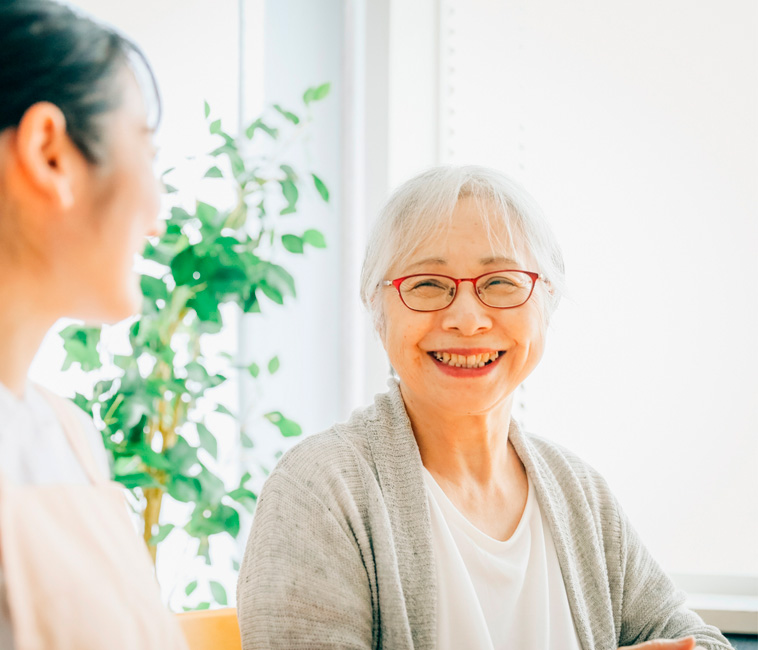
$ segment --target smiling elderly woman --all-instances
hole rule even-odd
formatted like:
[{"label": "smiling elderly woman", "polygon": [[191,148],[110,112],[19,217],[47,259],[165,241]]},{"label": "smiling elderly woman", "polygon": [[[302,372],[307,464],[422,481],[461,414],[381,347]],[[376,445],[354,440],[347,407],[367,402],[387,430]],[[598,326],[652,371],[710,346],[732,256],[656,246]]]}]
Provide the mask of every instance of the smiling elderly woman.
[{"label": "smiling elderly woman", "polygon": [[730,648],[721,634],[683,606],[684,598],[646,551],[602,478],[575,455],[549,441],[523,433],[511,418],[514,392],[538,364],[543,353],[547,323],[558,302],[563,284],[563,263],[559,248],[533,200],[504,175],[482,167],[442,167],[427,171],[398,188],[382,212],[370,240],[362,275],[362,296],[399,379],[368,408],[355,411],[349,420],[302,442],[284,456],[262,490],[238,585],[239,616],[244,648],[317,648],[591,650],[643,644],[639,648]]}]

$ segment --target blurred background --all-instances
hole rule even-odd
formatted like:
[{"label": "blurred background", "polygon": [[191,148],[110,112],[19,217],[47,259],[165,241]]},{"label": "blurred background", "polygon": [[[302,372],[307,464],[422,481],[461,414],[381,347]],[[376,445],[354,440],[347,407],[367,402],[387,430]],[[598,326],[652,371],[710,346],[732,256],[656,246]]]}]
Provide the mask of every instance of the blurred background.
[{"label": "blurred background", "polygon": [[[301,153],[331,189],[329,206],[305,197],[300,209],[326,235],[327,250],[311,250],[291,263],[299,298],[265,309],[262,318],[232,320],[223,336],[225,347],[244,364],[278,355],[282,366],[261,391],[240,380],[229,384],[230,403],[284,411],[310,435],[342,419],[385,387],[389,366],[358,298],[358,279],[368,228],[389,190],[419,170],[437,163],[477,163],[496,167],[522,182],[544,209],[565,251],[569,294],[554,316],[543,361],[519,392],[517,416],[528,429],[575,450],[604,474],[650,550],[717,625],[758,633],[758,4],[753,0],[572,0],[131,0],[78,0],[68,3],[123,31],[143,48],[156,73],[165,109],[158,137],[160,171],[208,148],[202,103],[206,100],[231,134],[271,103],[298,107],[305,89],[330,81],[332,93],[314,108],[314,120]],[[35,362],[32,375],[43,384],[70,394],[71,380],[60,373],[63,352],[52,334]],[[232,473],[281,451],[282,441],[253,431],[256,448],[244,451]],[[232,601],[234,575],[226,576]]]}]

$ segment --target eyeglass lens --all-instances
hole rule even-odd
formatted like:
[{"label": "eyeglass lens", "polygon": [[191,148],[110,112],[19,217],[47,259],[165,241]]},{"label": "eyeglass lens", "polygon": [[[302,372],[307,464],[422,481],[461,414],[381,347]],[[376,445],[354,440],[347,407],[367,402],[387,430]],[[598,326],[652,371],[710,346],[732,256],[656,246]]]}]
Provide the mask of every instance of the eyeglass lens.
[{"label": "eyeglass lens", "polygon": [[[515,271],[491,273],[481,277],[476,282],[475,289],[482,302],[489,306],[499,308],[514,307],[524,303],[528,298],[532,289],[533,279],[526,273]],[[421,311],[432,311],[446,308],[453,300],[456,293],[456,284],[452,279],[434,275],[416,275],[405,279],[400,285],[400,292],[404,302],[411,309]]]}]

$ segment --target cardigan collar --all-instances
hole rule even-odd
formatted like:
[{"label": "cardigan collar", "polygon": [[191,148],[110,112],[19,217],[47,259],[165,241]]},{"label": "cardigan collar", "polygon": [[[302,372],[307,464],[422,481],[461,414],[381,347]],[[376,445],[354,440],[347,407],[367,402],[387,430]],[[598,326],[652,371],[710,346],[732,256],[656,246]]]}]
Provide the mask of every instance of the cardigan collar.
[{"label": "cardigan collar", "polygon": [[379,484],[390,520],[401,583],[414,650],[433,650],[436,646],[436,611],[436,570],[433,553],[430,512],[423,481],[421,457],[397,382],[390,379],[388,392],[376,396],[374,407],[364,411],[365,426]]},{"label": "cardigan collar", "polygon": [[[436,573],[433,553],[430,512],[423,480],[423,467],[418,447],[397,381],[391,378],[388,392],[377,395],[373,406],[362,413],[379,484],[386,502],[395,543],[398,565],[415,650],[436,648]],[[572,559],[586,554],[588,549],[577,548],[578,541],[570,532],[578,525],[588,532],[596,529],[587,504],[568,502],[564,488],[554,473],[555,458],[548,461],[535,446],[535,439],[523,433],[516,421],[511,419],[508,436],[524,466],[552,533],[572,612],[584,611],[587,605],[582,594],[592,593],[594,598],[603,598],[607,593],[607,578],[603,566],[583,574]],[[616,634],[613,630],[591,630],[584,616],[573,616],[583,648],[594,648],[594,638],[607,638]],[[592,554],[602,554],[602,543],[595,533],[592,537]],[[423,579],[411,581],[407,576],[420,573]],[[567,460],[558,458],[558,462],[567,465]]]}]

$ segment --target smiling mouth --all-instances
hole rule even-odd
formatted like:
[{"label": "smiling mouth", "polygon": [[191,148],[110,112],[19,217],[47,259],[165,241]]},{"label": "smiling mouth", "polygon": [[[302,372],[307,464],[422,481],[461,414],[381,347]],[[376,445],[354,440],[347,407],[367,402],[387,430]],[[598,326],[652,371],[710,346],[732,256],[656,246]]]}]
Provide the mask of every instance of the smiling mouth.
[{"label": "smiling mouth", "polygon": [[492,364],[501,356],[506,353],[503,351],[497,351],[490,353],[471,355],[461,355],[452,353],[431,351],[427,353],[439,363],[452,367],[475,369],[484,367]]}]

